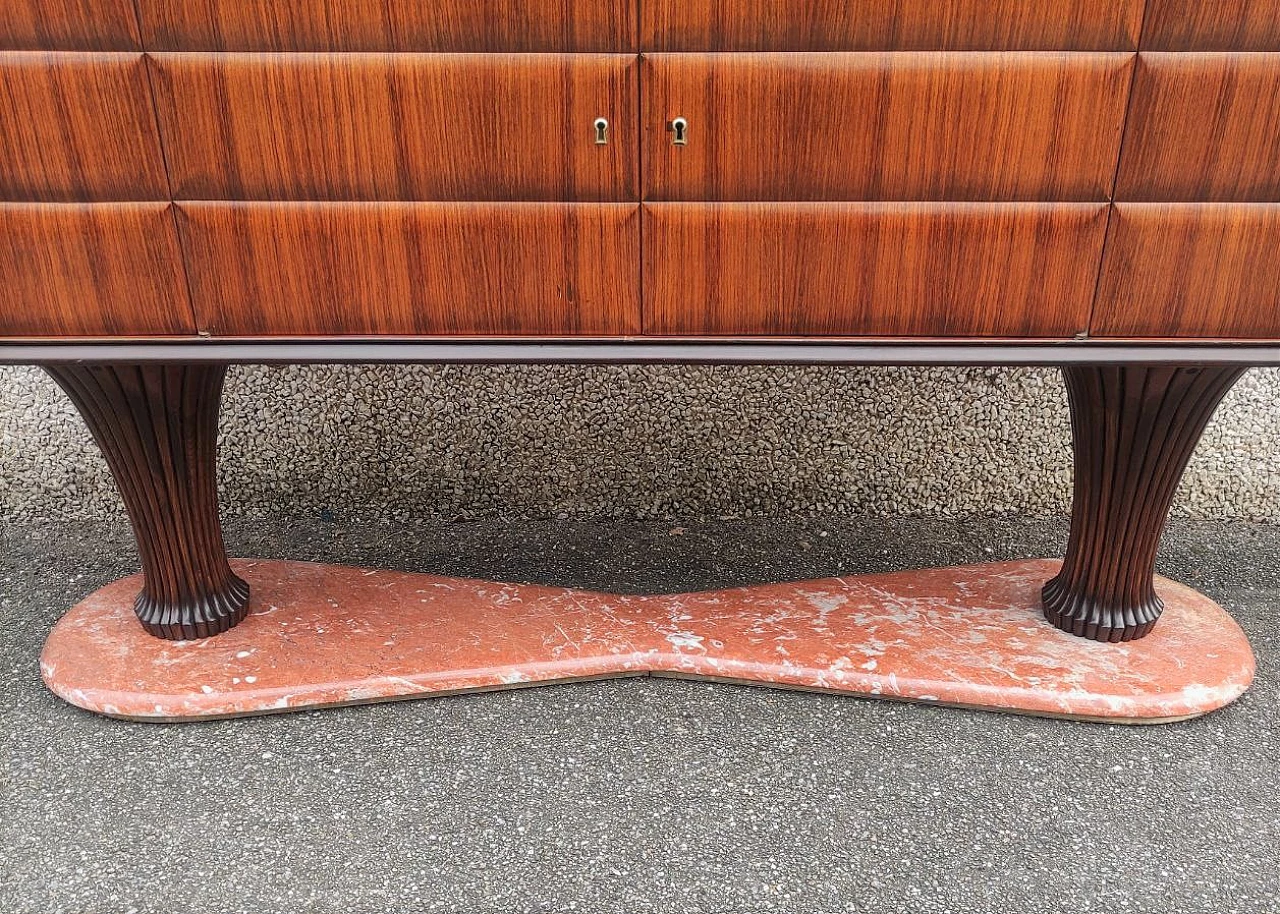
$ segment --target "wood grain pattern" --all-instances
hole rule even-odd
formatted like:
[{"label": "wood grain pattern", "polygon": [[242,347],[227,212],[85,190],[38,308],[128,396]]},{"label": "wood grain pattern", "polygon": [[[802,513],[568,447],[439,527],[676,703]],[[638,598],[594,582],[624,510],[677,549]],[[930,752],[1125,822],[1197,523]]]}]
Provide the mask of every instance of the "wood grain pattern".
[{"label": "wood grain pattern", "polygon": [[0,50],[128,51],[140,49],[138,27],[132,0],[0,0]]},{"label": "wood grain pattern", "polygon": [[84,337],[194,334],[195,330],[181,263],[181,255],[169,203],[139,204],[0,204],[0,337]]},{"label": "wood grain pattern", "polygon": [[1096,204],[646,204],[644,211],[645,331],[658,334],[764,335],[1073,337],[1087,328],[1106,225],[1106,205]]},{"label": "wood grain pattern", "polygon": [[1111,337],[1152,337],[1280,339],[1280,204],[1118,204],[1112,222],[1092,329],[1093,335]]},{"label": "wood grain pattern", "polygon": [[169,192],[143,60],[140,55],[25,52],[1,52],[0,57],[0,199],[14,201],[123,201],[168,199]]},{"label": "wood grain pattern", "polygon": [[194,203],[181,205],[183,232],[199,326],[221,336],[474,334],[478,335],[623,334],[639,330],[639,214],[635,204],[240,204]]},{"label": "wood grain pattern", "polygon": [[666,0],[645,0],[641,4],[641,41],[643,50],[664,51],[849,51],[872,50],[1132,50],[1137,47],[1143,0],[875,0]]},{"label": "wood grain pattern", "polygon": [[1062,571],[1041,590],[1045,618],[1058,628],[1102,643],[1136,640],[1150,634],[1164,608],[1153,579],[1158,548],[1168,513],[1183,472],[1215,408],[1246,369],[1238,366],[1217,367],[1131,366],[1072,366],[1064,368],[1071,409],[1075,463],[1074,495],[1070,535]]},{"label": "wood grain pattern", "polygon": [[1145,49],[1169,51],[1280,51],[1280,0],[1147,0],[1147,10],[1142,43]]},{"label": "wood grain pattern", "polygon": [[103,365],[54,365],[45,367],[74,403],[106,458],[129,515],[144,573],[144,586],[134,602],[135,613],[148,633],[169,640],[204,638],[226,631],[243,620],[249,611],[250,586],[232,572],[227,559],[217,508],[216,461],[219,406],[226,366],[219,364]]},{"label": "wood grain pattern", "polygon": [[[985,53],[869,53],[865,54],[793,54],[651,55],[644,61],[646,198],[653,200],[816,200],[1099,201],[1109,198],[1116,165],[1132,62],[1129,54]],[[689,145],[676,147],[666,126],[677,115],[689,120]]]},{"label": "wood grain pattern", "polygon": [[369,0],[138,0],[147,47],[152,50],[228,51],[369,51],[448,52],[626,51],[635,49],[635,3],[628,0]]},{"label": "wood grain pattern", "polygon": [[1280,54],[1145,54],[1138,64],[1116,198],[1129,201],[1280,201]]},{"label": "wood grain pattern", "polygon": [[[156,55],[158,102],[177,199],[282,200],[635,200],[637,196],[636,132],[636,59],[627,55],[181,55]],[[601,115],[610,121],[609,145],[596,145],[593,123]]]}]

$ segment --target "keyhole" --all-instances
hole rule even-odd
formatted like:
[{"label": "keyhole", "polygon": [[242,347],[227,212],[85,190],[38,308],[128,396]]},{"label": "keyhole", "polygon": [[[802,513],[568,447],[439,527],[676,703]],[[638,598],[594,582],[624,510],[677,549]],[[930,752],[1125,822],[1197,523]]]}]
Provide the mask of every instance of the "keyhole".
[{"label": "keyhole", "polygon": [[679,146],[683,146],[687,145],[688,122],[684,117],[677,117],[671,123],[671,128],[673,132],[673,145]]},{"label": "keyhole", "polygon": [[608,131],[608,122],[606,118],[601,117],[596,119],[594,123],[595,135],[595,143],[598,145],[607,145],[608,141],[607,133]]}]

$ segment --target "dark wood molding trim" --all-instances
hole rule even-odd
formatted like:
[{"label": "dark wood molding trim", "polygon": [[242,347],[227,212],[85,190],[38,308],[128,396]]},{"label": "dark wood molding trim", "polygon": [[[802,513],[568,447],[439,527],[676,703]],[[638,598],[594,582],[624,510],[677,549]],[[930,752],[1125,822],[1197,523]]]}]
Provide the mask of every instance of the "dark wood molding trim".
[{"label": "dark wood molding trim", "polygon": [[1280,366],[1280,343],[1222,343],[1010,341],[811,340],[619,339],[457,339],[171,340],[100,342],[0,342],[0,364],[43,365],[74,362],[111,363],[170,362],[232,364],[381,363],[471,363],[630,364],[660,363],[723,364],[1026,366],[1105,365],[1205,365]]},{"label": "dark wood molding trim", "polygon": [[1245,370],[1239,367],[1114,366],[1064,368],[1071,410],[1075,460],[1075,481],[1070,535],[1062,571],[1042,589],[1044,616],[1059,629],[1097,641],[1114,642],[1138,639],[1150,633],[1164,607],[1152,583],[1156,554],[1172,500],[1189,459],[1216,407]]},{"label": "dark wood molding trim", "polygon": [[215,474],[218,412],[226,365],[119,364],[47,366],[48,372],[73,401],[104,454],[129,513],[146,580],[134,606],[143,627],[154,636],[172,640],[206,637],[228,630],[244,618],[249,608],[249,585],[234,575],[228,565],[218,513]]}]

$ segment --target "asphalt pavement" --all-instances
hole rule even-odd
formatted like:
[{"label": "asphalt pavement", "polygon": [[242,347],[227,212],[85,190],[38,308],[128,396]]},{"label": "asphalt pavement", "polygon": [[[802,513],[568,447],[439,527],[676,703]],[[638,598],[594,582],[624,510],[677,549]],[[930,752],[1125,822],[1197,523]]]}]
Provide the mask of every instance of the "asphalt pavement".
[{"label": "asphalt pavement", "polygon": [[[0,530],[0,910],[9,914],[296,912],[809,912],[1180,912],[1280,912],[1280,527],[1180,522],[1167,537],[1160,570],[1213,596],[1235,616],[1252,640],[1260,668],[1254,688],[1235,705],[1196,721],[1155,727],[1106,726],[677,680],[619,680],[199,724],[155,725],[114,722],[64,705],[40,684],[36,657],[53,621],[80,597],[137,567],[127,530],[90,525]],[[657,592],[1061,553],[1063,522],[1031,520],[724,520],[700,523],[549,521],[391,524],[325,515],[227,524],[232,552],[639,592]]]}]

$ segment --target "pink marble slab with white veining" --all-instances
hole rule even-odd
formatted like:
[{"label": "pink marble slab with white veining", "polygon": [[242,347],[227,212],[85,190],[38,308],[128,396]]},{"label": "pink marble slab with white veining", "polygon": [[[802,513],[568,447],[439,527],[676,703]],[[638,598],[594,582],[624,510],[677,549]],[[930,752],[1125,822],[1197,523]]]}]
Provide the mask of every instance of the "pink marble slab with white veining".
[{"label": "pink marble slab with white veining", "polygon": [[49,689],[72,704],[116,718],[168,721],[247,715],[602,677],[651,674],[705,678],[1034,714],[1129,722],[1158,722],[1197,716],[1232,702],[1251,684],[1255,661],[1245,636],[1226,612],[1209,598],[1170,580],[1156,581],[1168,608],[1152,635],[1135,643],[1101,644],[1062,633],[1041,619],[1037,593],[1059,563],[1037,560],[763,585],[691,594],[634,596],[297,562],[240,560],[232,564],[253,588],[252,613],[231,632],[203,641],[166,642],[147,635],[132,616],[138,576],[115,582],[87,598],[55,625],[40,662]]}]

